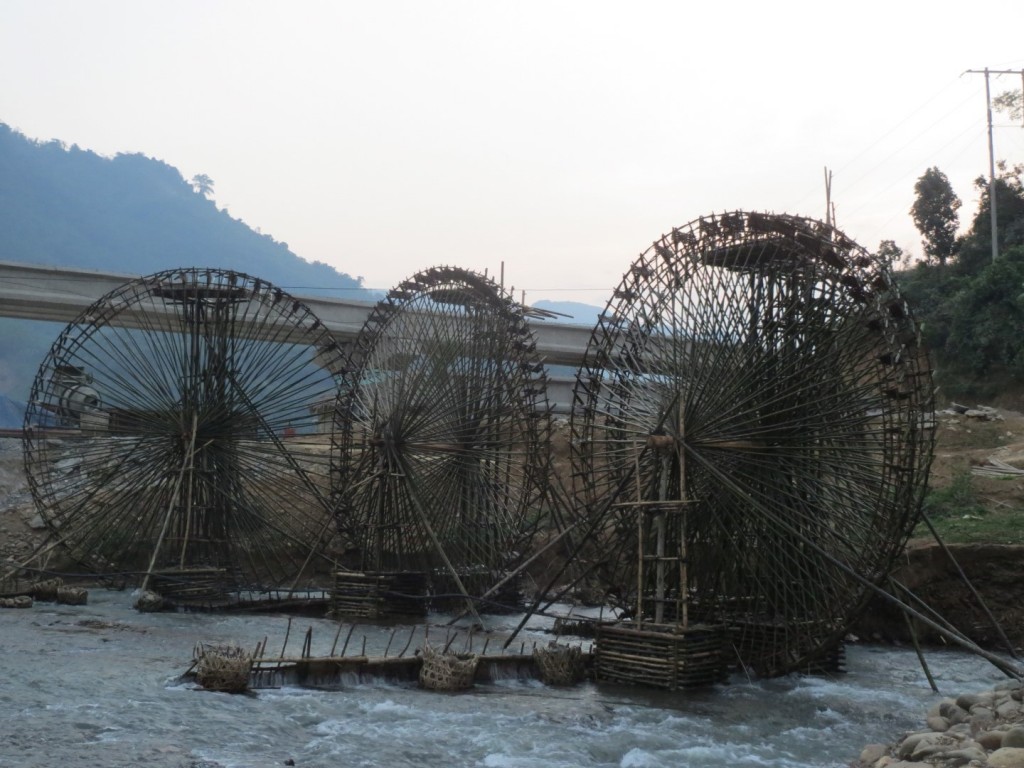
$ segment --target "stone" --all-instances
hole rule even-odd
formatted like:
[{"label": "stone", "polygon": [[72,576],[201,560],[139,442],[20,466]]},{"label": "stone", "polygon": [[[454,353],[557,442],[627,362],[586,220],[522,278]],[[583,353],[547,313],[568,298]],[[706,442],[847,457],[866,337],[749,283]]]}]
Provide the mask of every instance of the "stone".
[{"label": "stone", "polygon": [[958,708],[958,707],[954,699],[944,699],[938,703],[938,714],[949,719],[950,719],[952,715]]},{"label": "stone", "polygon": [[988,751],[993,751],[998,749],[1003,746],[1004,731],[997,731],[991,730],[980,733],[976,736],[977,742]]},{"label": "stone", "polygon": [[966,739],[972,737],[972,730],[969,719],[967,722],[964,722],[953,725],[946,731],[946,735],[950,736],[954,736],[960,739]]},{"label": "stone", "polygon": [[895,750],[896,756],[900,758],[910,757],[913,753],[926,738],[935,736],[935,732],[916,732],[908,735],[899,743]]},{"label": "stone", "polygon": [[976,707],[986,707],[990,708],[994,705],[997,695],[992,689],[974,694],[976,701],[972,706],[967,708],[969,712]]},{"label": "stone", "polygon": [[993,711],[984,707],[977,706],[972,709],[970,724],[971,733],[978,733],[988,729],[995,723],[995,717]]},{"label": "stone", "polygon": [[956,698],[956,705],[965,711],[969,711],[971,707],[980,702],[982,698],[977,694],[962,694]]},{"label": "stone", "polygon": [[1024,748],[1011,748],[1003,747],[989,754],[987,759],[989,768],[1024,768]]},{"label": "stone", "polygon": [[1024,727],[1020,726],[1015,726],[1006,731],[1003,737],[1002,746],[1008,748],[1024,748]]},{"label": "stone", "polygon": [[938,715],[926,717],[926,725],[934,732],[944,733],[950,728],[950,722],[946,718]]},{"label": "stone", "polygon": [[935,754],[935,758],[940,761],[945,766],[952,768],[959,766],[964,766],[973,761],[984,763],[987,757],[985,750],[978,745],[961,748]]},{"label": "stone", "polygon": [[860,763],[867,766],[872,766],[889,753],[888,746],[883,744],[870,744],[863,749],[860,755]]},{"label": "stone", "polygon": [[951,725],[963,722],[968,722],[970,717],[969,712],[959,706],[954,702],[951,701],[947,702],[945,701],[940,704],[939,710],[939,714],[947,719]]},{"label": "stone", "polygon": [[910,756],[914,760],[930,761],[934,759],[937,760],[945,760],[944,755],[961,749],[961,744],[957,741],[947,738],[941,737],[932,741],[922,740],[914,750]]},{"label": "stone", "polygon": [[999,705],[996,709],[996,714],[999,719],[1006,720],[1012,720],[1019,716],[1021,711],[1021,703],[1012,699]]},{"label": "stone", "polygon": [[966,710],[956,705],[950,712],[948,718],[952,726],[963,723],[969,723],[970,719],[970,713]]}]

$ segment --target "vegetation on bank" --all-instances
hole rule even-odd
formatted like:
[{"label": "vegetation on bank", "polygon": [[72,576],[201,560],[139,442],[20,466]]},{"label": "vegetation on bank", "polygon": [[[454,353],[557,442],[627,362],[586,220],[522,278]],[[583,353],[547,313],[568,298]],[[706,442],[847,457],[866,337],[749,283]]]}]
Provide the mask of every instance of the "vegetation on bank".
[{"label": "vegetation on bank", "polygon": [[[974,181],[980,204],[966,229],[958,235],[961,203],[941,169],[929,168],[917,181],[911,215],[922,238],[924,260],[912,265],[894,241],[883,241],[876,252],[893,263],[899,285],[912,307],[932,359],[939,403],[987,404],[1024,412],[1024,171],[1024,165],[1000,164],[993,185],[983,176]],[[942,539],[948,543],[1024,544],[1024,478],[1012,476],[979,476],[970,469],[987,451],[1024,438],[1001,424],[960,426],[940,419],[937,455],[923,508]],[[998,256],[992,254],[992,187],[995,192]],[[915,537],[932,538],[929,527],[923,521],[914,532]]]},{"label": "vegetation on bank", "polygon": [[932,167],[918,180],[912,214],[922,237],[925,259],[912,266],[900,264],[904,253],[890,241],[882,243],[878,251],[897,262],[897,279],[920,324],[924,340],[932,355],[940,401],[984,402],[1024,411],[1024,389],[1020,385],[1024,372],[1024,245],[1024,164],[1008,167],[1002,163],[995,182],[999,258],[993,260],[989,180],[980,176],[975,183],[981,200],[967,232],[955,237],[960,202],[942,171]]},{"label": "vegetation on bank", "polygon": [[[978,467],[991,464],[992,458],[1024,469],[1024,415],[1005,410],[1002,419],[987,421],[941,411],[937,415],[935,449],[928,488],[924,500],[924,511],[944,542],[951,544],[1005,544],[1024,545],[1024,475],[995,472],[976,472]],[[915,529],[913,538],[925,541],[935,539],[923,520]]]},{"label": "vegetation on bank", "polygon": [[[1018,505],[1004,501],[985,497],[975,485],[974,479],[968,471],[957,475],[949,486],[931,488],[925,498],[924,511],[941,540],[948,544],[1005,544],[1024,545],[1024,510]],[[932,538],[933,535],[926,522],[922,521],[914,532],[915,538]],[[1002,478],[998,481],[1009,485],[1020,480],[1013,478]]]}]

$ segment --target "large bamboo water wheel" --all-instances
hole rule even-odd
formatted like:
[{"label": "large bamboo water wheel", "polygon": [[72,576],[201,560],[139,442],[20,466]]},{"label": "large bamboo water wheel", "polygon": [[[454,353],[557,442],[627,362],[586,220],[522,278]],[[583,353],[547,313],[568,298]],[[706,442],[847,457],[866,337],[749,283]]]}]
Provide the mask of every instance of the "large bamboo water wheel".
[{"label": "large bamboo water wheel", "polygon": [[291,586],[316,564],[333,531],[330,501],[330,432],[343,358],[335,341],[305,305],[266,282],[237,272],[188,267],[134,280],[100,299],[63,330],[36,374],[25,418],[24,454],[29,483],[41,516],[75,559],[99,571],[137,573],[171,592],[211,598],[230,589]]},{"label": "large bamboo water wheel", "polygon": [[884,265],[836,230],[820,222],[792,216],[737,212],[701,218],[660,238],[632,264],[598,322],[579,376],[571,424],[576,478],[574,492],[590,538],[578,554],[597,582],[642,624],[686,626],[700,621],[728,624],[741,661],[764,675],[800,669],[835,647],[877,583],[883,580],[917,521],[932,450],[932,386],[929,366],[913,319]]},{"label": "large bamboo water wheel", "polygon": [[485,276],[449,266],[425,270],[394,288],[375,308],[355,342],[351,366],[354,385],[341,399],[342,428],[338,431],[339,525],[351,550],[345,564],[353,569],[377,573],[420,572],[432,583],[434,592],[480,597],[525,555],[537,526],[548,473],[549,418],[544,374],[522,307]]}]

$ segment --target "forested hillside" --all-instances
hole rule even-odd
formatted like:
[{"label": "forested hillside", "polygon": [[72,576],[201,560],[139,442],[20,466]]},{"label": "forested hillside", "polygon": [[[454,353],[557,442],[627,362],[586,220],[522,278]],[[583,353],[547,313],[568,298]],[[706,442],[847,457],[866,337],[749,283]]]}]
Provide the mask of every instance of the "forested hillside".
[{"label": "forested hillside", "polygon": [[[989,180],[981,176],[975,183],[981,200],[967,230],[957,237],[960,203],[940,169],[932,168],[919,179],[912,214],[922,237],[926,260],[897,273],[900,284],[911,303],[933,357],[940,400],[962,400],[994,403],[1018,410],[1024,409],[1024,166],[1001,166],[995,181],[998,256],[993,255]],[[883,243],[883,253],[893,246]]]},{"label": "forested hillside", "polygon": [[145,274],[165,269],[196,265],[245,271],[279,285],[322,286],[316,291],[336,295],[341,290],[361,289],[360,281],[325,264],[305,261],[289,250],[288,246],[232,217],[207,197],[213,182],[202,175],[187,182],[175,167],[139,154],[122,154],[109,158],[55,141],[41,143],[30,140],[0,122],[0,260]]},{"label": "forested hillside", "polygon": [[[144,275],[177,267],[206,266],[246,272],[283,287],[302,286],[296,293],[314,293],[372,300],[376,297],[362,291],[361,281],[326,264],[306,262],[268,234],[261,234],[217,207],[210,197],[213,181],[201,175],[188,182],[175,167],[140,154],[121,154],[111,158],[56,141],[35,142],[0,122],[0,260]],[[37,368],[62,325],[0,318],[0,398],[24,402]],[[0,426],[12,426],[11,407],[0,408]]]}]

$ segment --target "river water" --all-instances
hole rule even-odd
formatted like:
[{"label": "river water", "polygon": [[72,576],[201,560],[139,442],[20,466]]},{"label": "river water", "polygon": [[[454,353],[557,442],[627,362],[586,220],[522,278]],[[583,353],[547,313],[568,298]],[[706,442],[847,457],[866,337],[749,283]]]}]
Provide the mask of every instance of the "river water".
[{"label": "river water", "polygon": [[[847,647],[847,674],[830,677],[795,677],[757,682],[741,678],[707,691],[668,694],[633,688],[584,685],[568,689],[548,688],[536,681],[504,680],[458,694],[431,693],[408,683],[355,683],[330,691],[286,687],[237,696],[206,692],[180,680],[197,642],[237,642],[249,648],[268,636],[268,654],[280,649],[289,621],[278,615],[139,614],[132,607],[129,592],[92,590],[89,605],[76,607],[37,603],[32,609],[0,610],[0,766],[60,768],[150,766],[157,768],[218,768],[281,766],[291,759],[296,767],[331,766],[549,768],[553,766],[679,767],[758,766],[825,768],[848,765],[868,742],[892,742],[901,732],[921,727],[925,710],[935,698],[912,651],[861,645]],[[929,653],[928,660],[944,696],[983,689],[1000,680],[1000,674],[985,661],[957,652]],[[297,654],[306,626],[314,627],[313,655],[328,653],[338,625],[323,619],[295,619],[288,651]],[[367,628],[367,652],[379,651],[392,631]],[[517,616],[488,619],[500,629],[515,626]]]}]

